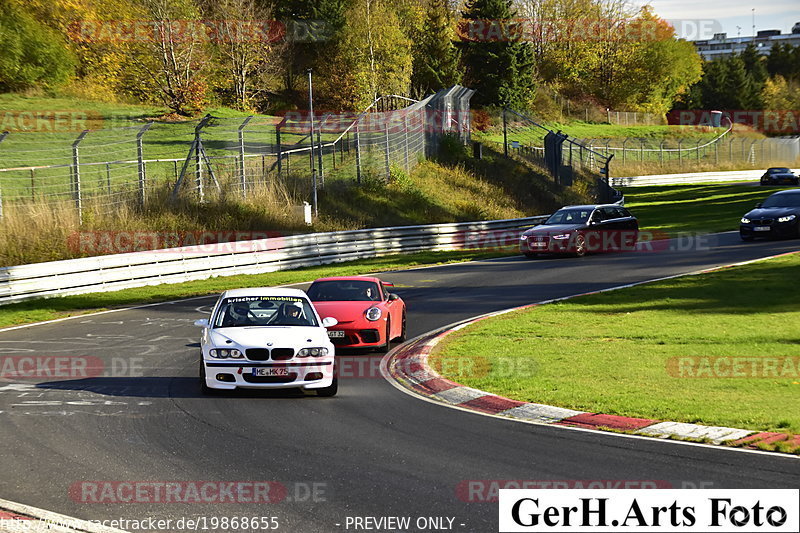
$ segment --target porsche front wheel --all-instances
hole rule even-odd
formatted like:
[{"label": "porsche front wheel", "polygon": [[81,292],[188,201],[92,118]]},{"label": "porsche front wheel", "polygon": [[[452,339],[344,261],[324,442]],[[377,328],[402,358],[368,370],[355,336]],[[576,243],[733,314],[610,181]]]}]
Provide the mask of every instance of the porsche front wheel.
[{"label": "porsche front wheel", "polygon": [[386,329],[385,336],[385,344],[380,347],[380,353],[388,353],[391,348],[391,322],[387,319]]},{"label": "porsche front wheel", "polygon": [[400,336],[398,337],[398,341],[402,343],[406,341],[407,337],[406,312],[405,314],[405,310],[402,315],[402,323]]}]

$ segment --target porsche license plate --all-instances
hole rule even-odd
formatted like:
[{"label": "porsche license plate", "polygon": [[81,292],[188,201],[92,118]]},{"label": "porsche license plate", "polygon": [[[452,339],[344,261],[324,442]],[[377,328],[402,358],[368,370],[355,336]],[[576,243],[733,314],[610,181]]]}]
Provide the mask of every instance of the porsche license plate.
[{"label": "porsche license plate", "polygon": [[265,367],[261,368],[253,368],[253,376],[264,377],[287,377],[289,374],[289,369],[284,367]]},{"label": "porsche license plate", "polygon": [[345,336],[345,332],[340,330],[330,330],[326,333],[328,333],[329,338],[344,338]]},{"label": "porsche license plate", "polygon": [[770,231],[770,227],[768,226],[757,226],[753,228],[753,231]]}]

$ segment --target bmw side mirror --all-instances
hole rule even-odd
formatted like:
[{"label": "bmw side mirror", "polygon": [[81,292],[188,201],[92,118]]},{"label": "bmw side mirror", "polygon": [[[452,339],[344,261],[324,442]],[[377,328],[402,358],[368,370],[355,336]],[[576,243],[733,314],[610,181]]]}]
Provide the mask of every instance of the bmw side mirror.
[{"label": "bmw side mirror", "polygon": [[201,327],[205,328],[209,327],[209,323],[208,319],[199,319],[194,322],[194,326]]},{"label": "bmw side mirror", "polygon": [[398,300],[399,298],[398,294],[390,293],[389,292],[388,299],[390,301]]},{"label": "bmw side mirror", "polygon": [[755,207],[756,208],[761,208],[762,204],[762,202],[761,204],[760,202],[756,204]]},{"label": "bmw side mirror", "polygon": [[322,326],[326,328],[332,327],[338,324],[338,320],[336,318],[332,317],[327,317],[322,320]]}]

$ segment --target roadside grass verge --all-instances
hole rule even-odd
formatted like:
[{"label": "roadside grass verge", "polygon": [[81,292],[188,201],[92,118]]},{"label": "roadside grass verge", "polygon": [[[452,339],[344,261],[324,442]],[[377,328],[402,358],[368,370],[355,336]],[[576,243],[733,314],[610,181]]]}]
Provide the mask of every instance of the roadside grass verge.
[{"label": "roadside grass verge", "polygon": [[0,306],[0,327],[5,327],[49,320],[110,309],[216,294],[228,289],[244,287],[274,286],[306,282],[310,282],[319,277],[357,275],[366,273],[408,269],[423,266],[478,260],[515,254],[516,252],[495,251],[424,252],[404,255],[400,254],[343,263],[261,274],[226,276],[175,284],[168,284],[115,291],[35,300]]},{"label": "roadside grass verge", "polygon": [[647,230],[660,230],[671,234],[685,232],[718,232],[738,229],[741,217],[758,203],[774,192],[792,187],[765,187],[736,184],[698,184],[691,185],[647,186],[622,188],[625,198],[625,205],[637,216],[641,228]]},{"label": "roadside grass verge", "polygon": [[521,310],[470,325],[444,339],[430,359],[431,366],[450,379],[462,384],[522,401],[541,403],[592,412],[766,431],[800,433],[800,311],[796,304],[796,280],[800,273],[800,255],[796,254],[698,276],[688,276]]}]

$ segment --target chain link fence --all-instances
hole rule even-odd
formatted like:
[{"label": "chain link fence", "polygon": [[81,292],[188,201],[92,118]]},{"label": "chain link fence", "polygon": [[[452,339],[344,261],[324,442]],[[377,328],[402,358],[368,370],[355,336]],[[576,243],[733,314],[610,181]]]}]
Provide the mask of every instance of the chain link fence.
[{"label": "chain link fence", "polygon": [[698,164],[707,163],[715,166],[723,164],[741,164],[757,167],[766,167],[774,165],[792,165],[800,156],[800,137],[782,138],[763,138],[735,137],[726,132],[712,140],[691,138],[671,138],[655,141],[651,139],[632,138],[616,139],[579,139],[582,143],[610,154],[614,154],[619,164],[637,163],[648,163],[666,167],[690,168]]},{"label": "chain link fence", "polygon": [[[326,180],[351,180],[359,184],[368,179],[389,181],[397,171],[411,172],[421,160],[436,153],[442,135],[452,132],[468,143],[470,128],[469,101],[474,91],[457,85],[418,101],[395,96],[380,98],[362,113],[318,113],[288,112],[280,117],[258,116],[223,118],[208,115],[195,122],[171,123],[151,122],[135,127],[55,133],[0,133],[0,213],[14,205],[39,205],[74,208],[80,217],[87,208],[110,214],[123,205],[143,206],[163,194],[175,199],[186,194],[205,202],[210,196],[247,198],[249,194],[287,178],[308,183],[308,189],[300,194],[316,202],[316,187],[324,187]],[[404,108],[380,111],[382,100],[411,102]]]},{"label": "chain link fence", "polygon": [[540,124],[523,114],[511,109],[504,109],[497,120],[503,132],[480,136],[482,142],[493,146],[498,151],[509,157],[515,157],[527,160],[545,169],[553,178],[555,182],[570,187],[579,176],[587,178],[594,183],[594,195],[599,202],[620,201],[621,194],[608,184],[610,162],[614,156],[603,152],[583,142],[569,137],[560,131],[554,131]]}]

